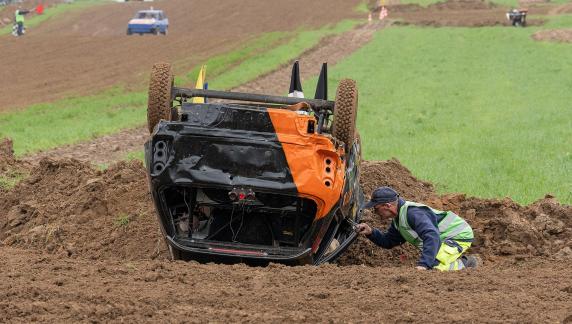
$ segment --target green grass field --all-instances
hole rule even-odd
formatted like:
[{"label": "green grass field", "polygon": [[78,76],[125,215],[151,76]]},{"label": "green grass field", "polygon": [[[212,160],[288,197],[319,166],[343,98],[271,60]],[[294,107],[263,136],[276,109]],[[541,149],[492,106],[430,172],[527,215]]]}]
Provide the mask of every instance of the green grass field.
[{"label": "green grass field", "polygon": [[[365,159],[376,160],[396,157],[417,176],[434,182],[440,192],[461,192],[481,197],[511,197],[521,203],[528,203],[542,197],[546,193],[553,193],[563,202],[572,203],[572,62],[572,44],[536,42],[529,37],[536,29],[496,28],[428,28],[400,27],[381,30],[372,42],[330,70],[330,93],[334,94],[336,81],[343,77],[351,77],[358,81],[360,92],[360,107],[358,123],[365,149]],[[306,87],[311,94],[315,80],[308,80]]]}]

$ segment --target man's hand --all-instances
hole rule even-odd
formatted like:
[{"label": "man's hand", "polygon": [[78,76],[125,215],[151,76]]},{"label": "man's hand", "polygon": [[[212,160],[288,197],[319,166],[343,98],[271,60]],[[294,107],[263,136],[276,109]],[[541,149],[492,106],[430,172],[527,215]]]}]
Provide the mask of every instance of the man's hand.
[{"label": "man's hand", "polygon": [[355,226],[355,230],[358,234],[367,235],[371,235],[372,233],[372,228],[366,223],[360,223]]},{"label": "man's hand", "polygon": [[427,268],[423,266],[416,266],[415,269],[418,270],[427,270]]}]

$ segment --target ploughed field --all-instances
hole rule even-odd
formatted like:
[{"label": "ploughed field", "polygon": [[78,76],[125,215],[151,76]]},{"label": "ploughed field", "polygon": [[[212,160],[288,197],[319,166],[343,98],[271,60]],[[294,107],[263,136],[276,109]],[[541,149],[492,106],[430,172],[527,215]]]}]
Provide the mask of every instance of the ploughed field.
[{"label": "ploughed field", "polygon": [[[170,1],[114,3],[99,5],[79,11],[71,11],[37,27],[29,28],[26,35],[19,39],[10,35],[0,36],[2,44],[2,57],[1,70],[4,77],[0,78],[0,111],[21,106],[63,98],[67,96],[93,94],[112,86],[122,84],[130,88],[144,88],[151,67],[156,61],[179,62],[180,67],[189,69],[210,57],[238,47],[264,33],[276,31],[292,31],[298,28],[314,28],[356,16],[353,9],[360,1],[332,0],[309,1],[219,0],[207,1],[185,0],[170,0]],[[150,5],[165,12],[169,19],[169,36],[136,35],[126,36],[127,23],[138,10],[148,9]],[[305,10],[291,10],[302,6]]]}]

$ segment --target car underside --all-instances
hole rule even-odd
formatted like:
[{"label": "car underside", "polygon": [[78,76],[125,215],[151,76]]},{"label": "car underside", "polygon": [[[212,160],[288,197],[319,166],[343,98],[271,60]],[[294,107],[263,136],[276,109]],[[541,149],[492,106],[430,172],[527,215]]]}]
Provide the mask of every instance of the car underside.
[{"label": "car underside", "polygon": [[[173,88],[172,82],[165,87],[169,110],[162,105],[162,118],[154,123],[152,113],[159,110],[150,110],[150,129],[153,134],[145,146],[145,158],[149,176],[149,183],[161,228],[173,259],[226,262],[247,262],[257,264],[280,262],[291,264],[317,264],[333,260],[357,237],[351,224],[360,220],[363,197],[359,184],[360,137],[352,137],[351,145],[345,145],[329,133],[326,113],[332,112],[323,107],[334,103],[322,100],[267,96],[180,88]],[[187,101],[196,96],[237,100],[241,102],[195,103]],[[152,85],[149,90],[160,88]]]}]

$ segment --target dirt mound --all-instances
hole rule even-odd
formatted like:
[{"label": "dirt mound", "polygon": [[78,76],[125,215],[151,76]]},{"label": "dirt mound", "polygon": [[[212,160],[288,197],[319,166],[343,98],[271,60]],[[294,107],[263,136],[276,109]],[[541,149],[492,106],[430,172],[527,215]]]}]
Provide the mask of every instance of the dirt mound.
[{"label": "dirt mound", "polygon": [[528,206],[521,206],[507,198],[503,200],[468,198],[464,195],[447,195],[431,203],[435,207],[454,211],[462,215],[473,227],[476,239],[471,250],[490,259],[508,255],[520,257],[536,256],[553,257],[557,259],[567,259],[572,260],[572,206],[561,205],[554,197],[548,195],[544,198]]},{"label": "dirt mound", "polygon": [[88,164],[73,160],[65,160],[57,161],[44,159],[31,172],[29,177],[6,194],[0,201],[0,209],[3,213],[0,219],[0,239],[5,245],[22,247],[95,259],[104,259],[117,257],[127,259],[146,259],[158,257],[164,251],[153,210],[147,191],[146,176],[141,162],[121,162],[104,171],[97,171]]},{"label": "dirt mound", "polygon": [[545,30],[539,31],[533,34],[532,38],[538,41],[564,42],[568,42],[568,43],[572,42],[572,29],[557,29],[555,30]]},{"label": "dirt mound", "polygon": [[[521,206],[507,198],[503,200],[470,198],[460,194],[439,196],[435,192],[432,184],[416,179],[397,159],[380,162],[364,162],[362,166],[361,184],[367,197],[377,186],[390,186],[396,189],[404,199],[426,203],[438,209],[451,210],[457,213],[467,220],[473,228],[476,238],[471,249],[472,253],[479,253],[486,261],[495,261],[504,256],[514,256],[518,258],[534,256],[553,257],[559,259],[572,259],[572,206],[561,205],[553,197],[548,196],[528,206]],[[363,264],[373,266],[396,266],[415,263],[419,252],[408,244],[391,250],[380,249],[366,239],[360,237],[338,261],[339,265]],[[367,210],[363,220],[383,230],[390,224],[384,223]]]},{"label": "dirt mound", "polygon": [[[122,258],[132,260],[165,257],[165,247],[159,233],[154,210],[149,196],[144,167],[139,161],[121,162],[104,171],[95,170],[89,164],[70,159],[58,161],[44,159],[31,171],[29,177],[0,197],[0,241],[6,245],[29,249],[37,249],[74,257],[78,256],[94,259]],[[551,257],[558,259],[572,259],[572,206],[561,205],[552,197],[548,196],[528,206],[521,206],[508,199],[501,200],[469,198],[464,195],[436,195],[432,184],[416,179],[396,158],[388,161],[374,162],[364,162],[361,175],[363,189],[368,196],[375,187],[387,185],[396,189],[404,199],[423,202],[439,209],[453,210],[463,216],[473,227],[476,237],[471,251],[481,254],[486,261],[497,261],[507,256],[519,258],[532,256]],[[339,265],[399,266],[403,264],[412,264],[416,261],[418,252],[408,244],[392,250],[384,250],[376,247],[366,239],[360,237],[339,260]],[[363,220],[377,227],[386,228],[389,224],[383,224],[367,210]]]},{"label": "dirt mound", "polygon": [[[432,184],[415,178],[408,169],[403,166],[397,159],[393,159],[386,161],[364,161],[362,164],[362,173],[360,177],[360,182],[366,196],[369,197],[372,191],[379,186],[389,186],[395,189],[404,199],[425,202],[436,200],[438,196],[435,192]],[[337,264],[346,265],[364,264],[370,266],[399,266],[403,264],[411,264],[415,263],[418,252],[412,245],[405,245],[389,250],[382,249],[377,247],[367,239],[360,237],[339,259]],[[363,221],[379,228],[384,229],[388,227],[389,223],[382,223],[377,216],[373,214],[369,211],[365,211]]]}]

